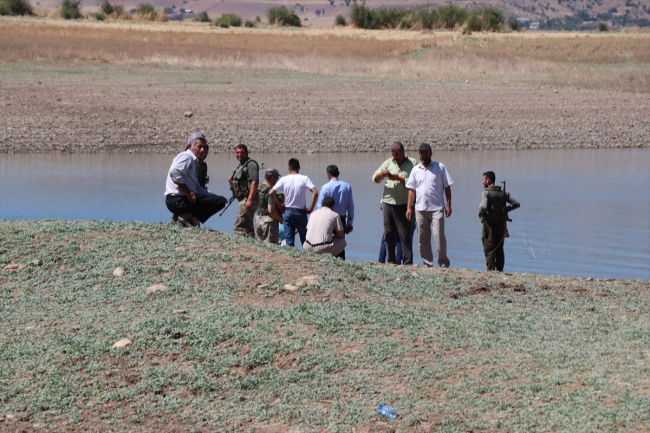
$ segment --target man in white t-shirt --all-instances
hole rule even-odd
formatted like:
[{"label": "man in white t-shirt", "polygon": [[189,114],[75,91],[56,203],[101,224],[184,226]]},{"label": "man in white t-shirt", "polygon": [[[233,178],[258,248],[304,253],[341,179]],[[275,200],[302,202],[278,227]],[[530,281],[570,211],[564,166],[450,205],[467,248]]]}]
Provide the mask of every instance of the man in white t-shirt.
[{"label": "man in white t-shirt", "polygon": [[443,164],[431,160],[432,151],[430,145],[426,143],[422,143],[419,148],[419,155],[421,163],[413,168],[406,183],[408,190],[408,204],[406,214],[408,220],[412,221],[412,206],[414,198],[416,198],[415,209],[420,254],[426,267],[433,267],[433,255],[431,245],[431,226],[433,228],[438,256],[438,265],[442,268],[448,268],[450,263],[447,253],[446,240],[444,230],[444,218],[450,216],[452,212],[451,203],[451,190],[452,180]]},{"label": "man in white t-shirt", "polygon": [[[295,232],[297,229],[300,236],[301,244],[305,244],[308,218],[307,215],[313,211],[318,198],[318,191],[310,179],[306,176],[299,174],[300,166],[298,159],[292,158],[288,162],[289,175],[280,178],[271,190],[269,194],[276,205],[283,210],[284,230],[286,242],[287,246],[295,246]],[[306,207],[306,190],[312,191],[312,199],[309,208]],[[278,199],[277,194],[284,194],[285,197],[284,204]]]},{"label": "man in white t-shirt", "polygon": [[322,207],[316,211],[310,216],[307,228],[307,238],[303,245],[303,250],[318,254],[331,254],[336,257],[339,256],[346,246],[344,227],[339,214],[333,211],[335,201],[333,197],[326,197],[322,202]]}]

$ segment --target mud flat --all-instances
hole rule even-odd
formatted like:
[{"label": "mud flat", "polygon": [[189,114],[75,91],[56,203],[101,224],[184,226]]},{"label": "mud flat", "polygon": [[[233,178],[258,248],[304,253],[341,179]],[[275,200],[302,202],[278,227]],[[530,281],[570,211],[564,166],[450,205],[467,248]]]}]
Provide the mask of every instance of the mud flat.
[{"label": "mud flat", "polygon": [[391,142],[399,140],[411,149],[424,141],[439,149],[493,149],[650,147],[650,98],[648,94],[550,87],[519,87],[457,83],[434,83],[368,78],[343,78],[281,73],[266,75],[180,71],[135,71],[132,75],[120,70],[82,71],[72,75],[54,71],[24,74],[20,80],[4,77],[0,91],[0,152],[136,152],[175,153],[192,131],[201,130],[207,134],[213,152],[227,151],[237,144],[246,143],[253,151],[280,152],[384,151]]}]

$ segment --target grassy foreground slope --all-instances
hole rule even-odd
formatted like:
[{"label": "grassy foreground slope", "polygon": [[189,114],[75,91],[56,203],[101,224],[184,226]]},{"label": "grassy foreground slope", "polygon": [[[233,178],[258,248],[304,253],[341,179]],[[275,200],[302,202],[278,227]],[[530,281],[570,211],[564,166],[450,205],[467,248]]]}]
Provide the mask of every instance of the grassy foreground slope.
[{"label": "grassy foreground slope", "polygon": [[[647,281],[610,281],[512,275],[456,270],[428,270],[343,262],[205,230],[183,230],[168,224],[42,221],[38,222],[1,221],[0,226],[0,265],[27,265],[7,268],[0,273],[0,430],[115,431],[413,431],[642,431],[650,429],[649,319],[650,285]],[[378,403],[394,404],[401,415],[392,422],[373,413]],[[304,276],[315,276],[318,283],[286,289]],[[123,337],[133,340],[133,345],[119,350],[111,346]],[[167,290],[146,294],[147,286],[165,284]],[[126,270],[122,278],[111,274],[118,265]]]}]

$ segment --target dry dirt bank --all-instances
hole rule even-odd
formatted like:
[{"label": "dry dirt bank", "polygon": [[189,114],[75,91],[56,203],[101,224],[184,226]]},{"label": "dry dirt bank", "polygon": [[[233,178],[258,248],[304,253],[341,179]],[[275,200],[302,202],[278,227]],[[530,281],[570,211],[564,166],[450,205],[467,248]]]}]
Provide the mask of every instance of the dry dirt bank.
[{"label": "dry dirt bank", "polygon": [[[177,152],[190,132],[201,130],[207,134],[213,151],[224,151],[239,143],[247,143],[255,152],[330,151],[382,151],[395,139],[412,148],[424,141],[439,149],[467,149],[648,147],[650,143],[650,94],[518,85],[500,83],[430,82],[406,80],[356,79],[285,73],[215,73],[177,69],[137,69],[89,67],[62,70],[0,65],[0,152]],[[183,116],[192,111],[192,117]]]}]

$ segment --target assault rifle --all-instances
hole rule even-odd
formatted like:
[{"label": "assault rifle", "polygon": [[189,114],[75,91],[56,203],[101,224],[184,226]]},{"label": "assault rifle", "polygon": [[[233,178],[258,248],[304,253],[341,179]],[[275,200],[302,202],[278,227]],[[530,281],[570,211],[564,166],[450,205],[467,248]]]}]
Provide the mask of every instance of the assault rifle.
[{"label": "assault rifle", "polygon": [[509,217],[508,213],[509,209],[505,198],[506,192],[506,181],[501,182],[503,185],[501,198],[503,218],[504,218],[504,226],[503,228],[504,238],[508,238],[509,236],[509,232],[507,226],[507,222],[512,222],[512,221]]},{"label": "assault rifle", "polygon": [[512,221],[509,217],[508,212],[510,211],[510,207],[508,207],[505,199],[506,191],[506,181],[503,181],[502,195],[501,199],[502,203],[503,212],[505,216],[505,221],[509,222],[513,222]]},{"label": "assault rifle", "polygon": [[233,195],[229,200],[227,204],[223,209],[219,215],[220,216],[222,216],[231,204],[231,203],[237,198]]}]

